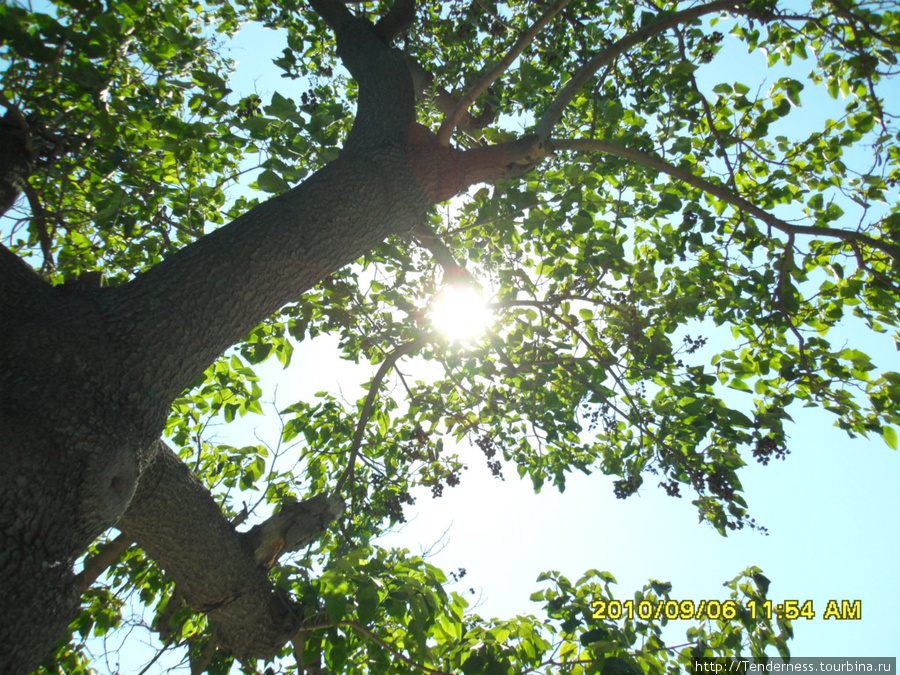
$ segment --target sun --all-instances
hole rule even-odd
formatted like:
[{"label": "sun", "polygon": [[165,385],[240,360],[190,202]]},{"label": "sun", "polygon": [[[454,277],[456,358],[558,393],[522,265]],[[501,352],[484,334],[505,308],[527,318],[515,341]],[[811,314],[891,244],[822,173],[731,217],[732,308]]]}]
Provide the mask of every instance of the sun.
[{"label": "sun", "polygon": [[492,316],[491,312],[477,291],[469,285],[455,284],[445,288],[439,292],[432,304],[429,314],[431,322],[435,329],[452,341],[463,341],[472,339],[484,331]]}]

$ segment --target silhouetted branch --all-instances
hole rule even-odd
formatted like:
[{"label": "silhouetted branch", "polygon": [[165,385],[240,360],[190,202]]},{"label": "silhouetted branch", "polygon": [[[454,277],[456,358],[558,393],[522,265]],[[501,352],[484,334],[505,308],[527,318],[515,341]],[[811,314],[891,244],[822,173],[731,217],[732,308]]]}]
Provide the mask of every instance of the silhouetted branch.
[{"label": "silhouetted branch", "polygon": [[420,337],[405,343],[398,347],[385,358],[372,381],[357,424],[349,454],[347,467],[337,482],[332,494],[337,495],[343,487],[352,477],[355,471],[355,462],[361,446],[366,425],[371,415],[377,393],[386,375],[401,357],[411,353],[426,343],[426,337]]},{"label": "silhouetted branch", "polygon": [[47,272],[56,268],[52,250],[52,243],[48,227],[48,213],[44,207],[37,193],[31,185],[27,182],[22,186],[33,215],[33,223],[38,234],[38,237],[44,260],[42,267],[43,271]]},{"label": "silhouetted branch", "polygon": [[133,544],[133,539],[125,534],[120,534],[114,539],[108,542],[93,556],[85,561],[82,571],[75,576],[79,594],[83,593]]},{"label": "silhouetted branch", "polygon": [[388,44],[397,37],[407,31],[412,24],[415,18],[415,14],[416,4],[415,0],[395,0],[394,4],[387,14],[380,19],[375,25],[375,32]]},{"label": "silhouetted branch", "polygon": [[883,240],[877,239],[858,231],[837,229],[813,225],[798,225],[789,223],[775,216],[724,186],[716,184],[673,165],[657,156],[609,141],[597,139],[577,139],[575,140],[551,140],[550,144],[555,150],[586,151],[602,152],[627,159],[667,174],[720,199],[738,209],[755,216],[768,225],[785,233],[835,238],[847,242],[858,242],[887,254],[900,264],[900,247]]},{"label": "silhouetted branch", "polygon": [[537,125],[536,132],[540,138],[547,138],[567,107],[600,68],[612,62],[622,54],[652,37],[673,27],[711,13],[735,7],[739,3],[734,0],[715,0],[715,1],[663,16],[656,21],[641,27],[622,38],[603,51],[592,58],[576,72],[550,105]]},{"label": "silhouetted branch", "polygon": [[428,225],[421,223],[412,230],[412,234],[419,243],[430,252],[435,260],[443,269],[445,274],[458,274],[465,269],[458,264],[449,247],[444,242]]},{"label": "silhouetted branch", "polygon": [[191,675],[202,675],[207,669],[216,651],[217,646],[215,626],[213,626],[211,634],[208,639],[201,652],[195,659],[193,658],[190,659],[190,665]]},{"label": "silhouetted branch", "polygon": [[[417,97],[421,99],[425,98],[426,92],[433,91],[431,99],[437,109],[445,115],[450,115],[459,103],[459,99],[441,86],[436,86],[434,76],[409,55],[404,55],[412,77]],[[485,128],[495,120],[497,112],[493,105],[487,104],[482,112],[476,116],[467,111],[459,120],[456,128],[466,131],[477,131]]]},{"label": "silhouetted branch", "polygon": [[503,74],[533,40],[543,27],[568,4],[569,0],[557,0],[517,41],[506,55],[498,62],[477,82],[462,97],[454,110],[444,121],[437,135],[439,144],[447,146],[454,131],[460,120],[475,100],[490,87],[493,82]]}]

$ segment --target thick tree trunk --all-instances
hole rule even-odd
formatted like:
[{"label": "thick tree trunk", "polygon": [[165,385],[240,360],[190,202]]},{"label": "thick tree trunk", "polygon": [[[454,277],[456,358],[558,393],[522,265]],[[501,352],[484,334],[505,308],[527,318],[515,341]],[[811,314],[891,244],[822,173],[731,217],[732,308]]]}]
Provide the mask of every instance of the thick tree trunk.
[{"label": "thick tree trunk", "polygon": [[158,439],[172,400],[221,353],[278,308],[332,272],[370,250],[391,233],[408,231],[423,218],[429,203],[411,171],[405,146],[393,145],[344,155],[294,190],[264,204],[119,289],[49,287],[6,251],[0,269],[3,304],[0,308],[0,459],[0,520],[2,535],[0,607],[8,608],[0,621],[0,647],[7,661],[0,666],[1,672],[25,672],[51,647],[73,615],[74,595],[69,576],[73,559],[118,518],[129,503],[148,448]]},{"label": "thick tree trunk", "polygon": [[[63,635],[78,605],[72,563],[97,536],[116,522],[137,494],[121,525],[174,577],[191,604],[220,623],[222,644],[240,656],[270,656],[297,630],[297,616],[269,586],[256,543],[234,533],[209,495],[170,451],[155,451],[172,401],[215,359],[268,316],[337,269],[357,259],[393,233],[407,232],[423,220],[429,206],[454,194],[473,181],[499,177],[532,163],[533,142],[468,154],[437,146],[415,123],[413,84],[403,57],[384,43],[389,21],[377,31],[333,0],[312,0],[337,33],[339,54],[361,88],[356,122],[340,157],[291,191],[262,204],[235,221],[182,250],[121,288],[100,288],[78,283],[51,288],[28,265],[0,246],[0,673],[28,673]],[[8,182],[5,201],[14,199],[24,166],[0,153],[0,182]],[[291,517],[313,521],[291,531],[301,538],[328,519],[301,507]],[[259,530],[253,536],[265,539],[271,532]],[[397,6],[411,12],[411,1]]]}]

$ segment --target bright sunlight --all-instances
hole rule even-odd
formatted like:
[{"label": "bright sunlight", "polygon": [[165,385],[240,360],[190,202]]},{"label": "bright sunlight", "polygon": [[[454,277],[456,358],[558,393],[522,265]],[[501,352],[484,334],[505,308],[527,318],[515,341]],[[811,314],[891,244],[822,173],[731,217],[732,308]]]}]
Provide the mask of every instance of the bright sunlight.
[{"label": "bright sunlight", "polygon": [[434,301],[430,313],[430,317],[433,327],[452,341],[460,341],[472,339],[482,332],[492,317],[491,312],[477,291],[470,286],[461,284],[454,284],[440,291]]}]

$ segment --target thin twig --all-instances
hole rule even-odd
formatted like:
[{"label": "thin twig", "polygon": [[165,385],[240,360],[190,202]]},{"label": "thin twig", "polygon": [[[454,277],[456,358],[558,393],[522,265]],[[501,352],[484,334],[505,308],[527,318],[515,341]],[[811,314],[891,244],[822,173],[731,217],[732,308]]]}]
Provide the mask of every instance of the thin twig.
[{"label": "thin twig", "polygon": [[389,371],[401,357],[414,351],[426,343],[426,337],[422,336],[407,342],[399,346],[385,358],[372,381],[358,421],[348,458],[348,465],[339,479],[333,492],[335,494],[339,493],[348,480],[353,476],[357,456],[360,449],[365,428],[371,414],[380,385]]},{"label": "thin twig", "polygon": [[138,675],[145,675],[156,662],[170,647],[175,646],[178,642],[172,641],[164,645],[161,649],[157,649],[156,653],[154,655],[141,671],[139,671]]},{"label": "thin twig", "polygon": [[350,627],[389,651],[408,665],[421,671],[433,675],[452,675],[448,672],[431,668],[427,666],[417,663],[403,654],[389,643],[377,636],[368,629],[357,622],[351,621],[342,621],[339,625]]},{"label": "thin twig", "polygon": [[502,26],[509,32],[517,32],[517,29],[505,21],[482,0],[476,0],[476,3],[480,6],[482,10],[496,21],[498,25]]},{"label": "thin twig", "polygon": [[[728,149],[721,131],[718,128],[713,117],[711,108],[707,99],[700,90],[696,79],[692,72],[689,76],[691,87],[695,94],[700,99],[706,121],[709,128],[721,150],[723,160],[728,171],[729,177],[729,183],[732,190],[737,190],[737,185],[735,175],[735,171],[728,153]],[[679,50],[683,61],[687,62],[688,60],[686,53],[683,35],[682,31],[676,27],[675,32],[678,38]]]}]

